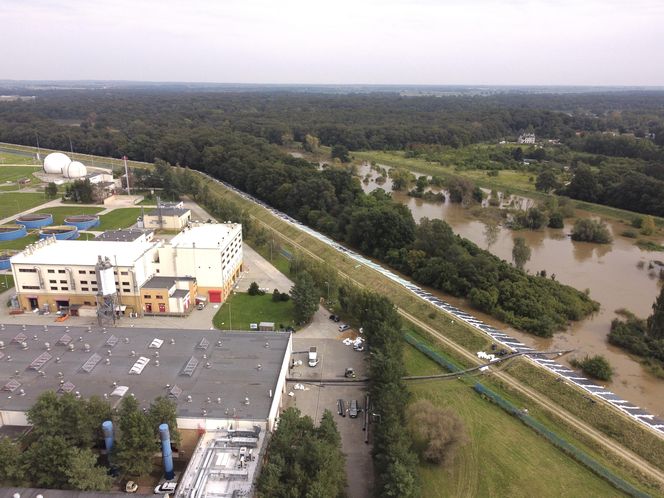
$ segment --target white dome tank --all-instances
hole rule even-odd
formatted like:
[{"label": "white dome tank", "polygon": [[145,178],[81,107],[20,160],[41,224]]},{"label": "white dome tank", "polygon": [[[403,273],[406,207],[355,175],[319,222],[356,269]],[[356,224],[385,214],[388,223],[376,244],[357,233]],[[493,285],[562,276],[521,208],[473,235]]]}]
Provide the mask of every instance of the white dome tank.
[{"label": "white dome tank", "polygon": [[63,174],[64,169],[71,163],[71,159],[65,154],[59,152],[55,152],[47,155],[44,160],[43,168],[45,173],[52,174]]},{"label": "white dome tank", "polygon": [[79,178],[83,177],[87,175],[87,170],[84,164],[80,162],[76,161],[71,161],[63,170],[63,175],[67,178]]}]

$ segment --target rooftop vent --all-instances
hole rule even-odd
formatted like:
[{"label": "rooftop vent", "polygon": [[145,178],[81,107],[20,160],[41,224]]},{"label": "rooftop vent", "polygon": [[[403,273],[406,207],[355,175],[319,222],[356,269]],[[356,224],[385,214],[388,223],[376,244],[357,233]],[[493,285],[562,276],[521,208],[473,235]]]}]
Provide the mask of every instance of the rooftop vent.
[{"label": "rooftop vent", "polygon": [[2,390],[4,391],[13,392],[21,386],[21,383],[14,379],[10,379],[3,387]]},{"label": "rooftop vent", "polygon": [[27,337],[25,334],[21,333],[18,333],[12,340],[12,342],[21,344],[22,343],[26,341]]},{"label": "rooftop vent", "polygon": [[68,381],[62,384],[61,384],[58,390],[60,394],[66,393],[70,393],[75,389],[75,385]]},{"label": "rooftop vent", "polygon": [[199,362],[199,360],[192,356],[185,365],[182,371],[181,375],[187,376],[191,377],[193,374]]},{"label": "rooftop vent", "polygon": [[58,345],[63,345],[67,346],[72,340],[71,336],[67,334],[64,334],[57,342]]},{"label": "rooftop vent", "polygon": [[136,375],[140,375],[146,366],[150,361],[150,358],[144,357],[141,356],[135,363],[132,367],[128,373],[131,374]]},{"label": "rooftop vent", "polygon": [[40,370],[42,366],[54,357],[48,352],[44,352],[32,361],[28,368],[36,371]]},{"label": "rooftop vent", "polygon": [[118,386],[111,392],[110,396],[122,397],[126,394],[128,390],[128,386]]},{"label": "rooftop vent", "polygon": [[208,340],[204,337],[203,337],[198,344],[197,343],[196,349],[202,350],[206,350],[209,346],[210,344]]},{"label": "rooftop vent", "polygon": [[119,339],[114,335],[111,335],[106,342],[105,345],[109,347],[113,347],[117,344]]},{"label": "rooftop vent", "polygon": [[172,399],[178,399],[180,395],[181,395],[183,391],[182,390],[179,386],[175,385],[173,385],[170,389],[168,393],[168,397]]},{"label": "rooftop vent", "polygon": [[95,353],[83,364],[84,365],[80,368],[85,372],[90,374],[95,367],[99,362],[100,362],[102,358],[99,354]]}]

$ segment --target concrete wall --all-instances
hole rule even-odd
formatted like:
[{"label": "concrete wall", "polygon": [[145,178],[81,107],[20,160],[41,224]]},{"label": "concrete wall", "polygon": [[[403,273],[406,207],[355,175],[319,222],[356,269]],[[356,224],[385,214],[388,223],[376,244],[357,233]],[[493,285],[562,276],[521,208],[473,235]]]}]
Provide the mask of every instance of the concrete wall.
[{"label": "concrete wall", "polygon": [[268,417],[268,430],[273,430],[275,421],[283,405],[283,396],[286,390],[286,376],[287,378],[292,352],[292,335],[291,333],[280,370],[275,390],[273,394],[273,398]]},{"label": "concrete wall", "polygon": [[235,430],[252,430],[255,425],[260,426],[264,431],[268,428],[265,420],[236,420],[232,418],[223,419],[201,418],[178,417],[176,420],[177,422],[178,429],[192,429],[196,430],[203,429],[207,431],[212,431],[222,429],[227,429],[231,424]]},{"label": "concrete wall", "polygon": [[152,215],[144,214],[144,227],[152,229],[177,230],[180,230],[186,226],[191,220],[191,212],[179,216],[171,215],[162,215],[162,224],[160,225],[158,215]]}]

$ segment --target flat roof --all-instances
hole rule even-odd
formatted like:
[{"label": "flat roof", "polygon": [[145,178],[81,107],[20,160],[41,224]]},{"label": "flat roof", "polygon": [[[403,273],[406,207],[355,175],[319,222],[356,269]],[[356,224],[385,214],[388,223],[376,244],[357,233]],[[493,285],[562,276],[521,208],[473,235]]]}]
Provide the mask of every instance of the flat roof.
[{"label": "flat roof", "polygon": [[[234,418],[261,421],[267,420],[271,406],[270,389],[274,394],[290,336],[287,332],[236,332],[232,331],[126,328],[72,327],[48,325],[46,331],[44,326],[26,326],[10,324],[0,328],[0,340],[5,343],[0,352],[0,410],[26,412],[43,391],[66,388],[85,397],[106,395],[114,407],[122,398],[110,395],[117,387],[126,386],[126,395],[134,395],[142,407],[147,407],[156,397],[174,395],[179,417],[202,418],[204,409],[207,417],[215,419]],[[141,371],[142,358],[149,359]],[[133,369],[141,374],[128,373]],[[19,343],[25,342],[27,350]],[[47,352],[46,341],[51,346]],[[159,348],[153,346],[162,341]]]},{"label": "flat roof", "polygon": [[241,225],[233,223],[201,223],[185,229],[171,239],[170,245],[174,247],[187,248],[191,248],[195,246],[197,248],[223,248],[230,240],[234,236],[239,228],[241,231]]},{"label": "flat roof", "polygon": [[82,240],[56,240],[50,243],[44,243],[30,250],[30,246],[20,253],[11,258],[11,263],[24,264],[77,265],[94,266],[97,262],[98,256],[108,257],[112,263],[120,266],[132,266],[135,261],[147,251],[158,244],[155,242],[135,242],[117,241],[112,243],[95,239],[86,241]]},{"label": "flat roof", "polygon": [[194,277],[185,277],[163,276],[153,276],[147,281],[142,285],[142,288],[153,289],[160,289],[169,288],[173,286],[177,281],[186,281],[195,280]]},{"label": "flat roof", "polygon": [[150,234],[155,232],[153,230],[143,229],[119,229],[117,230],[112,230],[104,232],[96,236],[94,240],[103,241],[134,241],[138,239],[144,235]]},{"label": "flat roof", "polygon": [[[161,216],[177,216],[179,217],[191,212],[190,210],[185,208],[167,207],[161,207]],[[159,209],[153,209],[147,213],[145,213],[149,216],[159,216]]]}]

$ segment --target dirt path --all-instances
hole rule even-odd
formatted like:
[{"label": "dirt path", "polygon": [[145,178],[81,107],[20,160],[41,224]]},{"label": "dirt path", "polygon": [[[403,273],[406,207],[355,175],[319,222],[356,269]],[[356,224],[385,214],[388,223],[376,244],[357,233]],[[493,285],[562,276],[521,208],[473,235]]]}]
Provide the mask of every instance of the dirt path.
[{"label": "dirt path", "polygon": [[[493,371],[495,375],[508,385],[526,396],[593,440],[622,459],[628,462],[642,473],[657,481],[664,490],[664,472],[650,463],[581,420],[538,392],[524,385],[506,373]],[[474,363],[478,363],[477,358],[473,354],[405,311],[399,310],[400,314],[409,321],[433,335],[447,346]],[[289,239],[270,225],[253,216],[254,220],[269,229],[277,233],[302,252],[317,260],[323,262],[322,258],[293,240]],[[362,283],[339,271],[339,274],[360,287],[365,287]],[[617,412],[615,416],[621,416]]]}]

